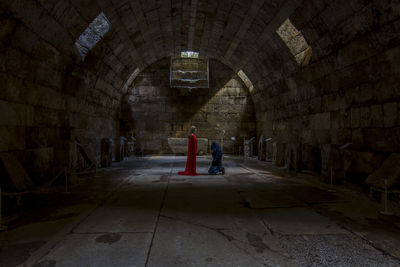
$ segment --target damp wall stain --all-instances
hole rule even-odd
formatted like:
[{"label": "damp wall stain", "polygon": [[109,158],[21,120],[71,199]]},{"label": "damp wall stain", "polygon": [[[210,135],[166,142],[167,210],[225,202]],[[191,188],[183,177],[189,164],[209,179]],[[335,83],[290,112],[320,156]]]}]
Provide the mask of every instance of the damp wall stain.
[{"label": "damp wall stain", "polygon": [[107,234],[101,235],[96,238],[96,242],[99,243],[105,243],[110,245],[117,242],[121,239],[122,235],[117,233],[109,233],[111,234]]}]

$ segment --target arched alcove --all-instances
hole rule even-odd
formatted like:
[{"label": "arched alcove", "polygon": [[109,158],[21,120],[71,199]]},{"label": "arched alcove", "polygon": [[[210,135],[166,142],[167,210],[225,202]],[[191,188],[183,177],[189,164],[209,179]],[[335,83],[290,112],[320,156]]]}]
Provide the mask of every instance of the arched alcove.
[{"label": "arched alcove", "polygon": [[[187,88],[174,88],[170,86],[170,58],[165,58],[154,63],[139,73],[129,88],[124,100],[121,116],[121,133],[126,135],[130,133],[137,138],[139,148],[146,153],[173,153],[168,143],[168,138],[186,138],[190,125],[196,125],[198,129],[198,137],[207,139],[211,145],[212,140],[220,142],[225,137],[224,148],[225,153],[233,153],[236,142],[242,142],[255,134],[255,114],[252,99],[249,90],[240,77],[229,67],[215,60],[209,60],[209,88],[194,88],[189,91]],[[233,143],[232,136],[237,141]]]}]

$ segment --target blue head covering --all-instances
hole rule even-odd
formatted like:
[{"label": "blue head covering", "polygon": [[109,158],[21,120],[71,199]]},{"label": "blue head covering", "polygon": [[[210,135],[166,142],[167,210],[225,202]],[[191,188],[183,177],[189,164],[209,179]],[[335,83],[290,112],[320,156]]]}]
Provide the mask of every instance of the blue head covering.
[{"label": "blue head covering", "polygon": [[215,151],[220,150],[220,149],[219,145],[215,142],[213,141],[211,144],[211,150]]}]

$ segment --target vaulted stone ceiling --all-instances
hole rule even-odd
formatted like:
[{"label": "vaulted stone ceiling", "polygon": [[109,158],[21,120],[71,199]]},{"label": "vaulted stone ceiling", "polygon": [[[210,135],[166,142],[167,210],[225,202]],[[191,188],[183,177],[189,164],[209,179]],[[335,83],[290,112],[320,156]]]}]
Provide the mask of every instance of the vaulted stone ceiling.
[{"label": "vaulted stone ceiling", "polygon": [[[238,0],[234,1],[186,0],[159,1],[146,0],[0,0],[0,64],[0,84],[4,85],[0,93],[0,109],[11,115],[0,119],[0,142],[0,150],[4,151],[54,147],[59,139],[69,139],[70,132],[88,139],[94,138],[93,147],[97,147],[101,138],[118,135],[121,105],[129,94],[130,83],[138,72],[163,59],[178,55],[183,50],[200,51],[200,56],[222,62],[237,72],[242,69],[254,84],[252,95],[257,126],[257,136],[273,137],[282,144],[299,143],[312,146],[337,145],[353,142],[353,148],[381,153],[396,152],[399,144],[398,131],[400,120],[399,104],[400,18],[400,2],[396,0]],[[73,44],[90,24],[103,11],[113,27],[82,61]],[[288,18],[312,50],[312,58],[303,65],[296,57],[292,44],[276,32]],[[48,127],[47,137],[43,128]]]},{"label": "vaulted stone ceiling", "polygon": [[[185,50],[199,51],[202,57],[218,59],[236,71],[242,69],[256,84],[256,89],[267,87],[286,72],[294,72],[298,67],[286,46],[275,32],[285,20],[290,17],[296,27],[300,29],[313,48],[313,58],[324,56],[324,49],[339,41],[345,43],[346,39],[367,29],[376,21],[369,20],[370,14],[362,10],[368,5],[372,5],[366,1],[353,1],[275,0],[271,1],[261,0],[238,0],[234,1],[190,0],[155,1],[131,0],[49,0],[19,1],[1,1],[1,6],[13,12],[29,25],[45,39],[56,45],[59,50],[70,53],[74,42],[88,25],[100,12],[104,12],[112,25],[112,30],[106,35],[104,49],[102,57],[113,73],[104,76],[117,76],[125,81],[136,68],[142,70],[159,59],[176,55]],[[383,9],[390,1],[375,1],[372,4]],[[345,29],[335,30],[339,24],[346,22]],[[355,16],[355,19],[348,21],[347,18]]]},{"label": "vaulted stone ceiling", "polygon": [[68,0],[59,1],[39,0],[37,1],[2,1],[2,7],[13,12],[36,32],[49,42],[55,44],[59,50],[68,53],[72,50],[74,42],[88,25],[100,12],[104,12],[112,25],[112,29],[106,36],[104,40],[105,44],[104,60],[113,72],[124,80],[124,76],[128,77],[137,67],[142,70],[151,64],[162,58],[177,55],[182,51],[188,50],[199,51],[201,57],[214,58],[226,64],[237,71],[241,69],[254,78],[260,78],[273,71],[271,64],[265,64],[265,61],[284,63],[290,55],[283,43],[275,34],[276,29],[290,16],[303,1],[298,0],[292,1],[276,0],[272,1],[254,0],[222,1],[186,0],[174,1],[92,0]]},{"label": "vaulted stone ceiling", "polygon": [[[263,1],[259,0],[249,1],[188,1],[97,1],[97,4],[90,8],[86,7],[80,12],[82,17],[91,18],[102,9],[111,22],[114,28],[114,36],[108,40],[110,48],[115,56],[121,59],[129,70],[134,70],[137,66],[141,69],[164,57],[178,55],[182,51],[190,50],[199,51],[202,57],[214,58],[228,65],[236,70],[246,69],[248,73],[258,70],[266,70],[262,62],[277,52],[276,50],[282,48],[283,43],[275,38],[275,30],[283,23],[302,1]],[[81,10],[76,0],[72,5],[77,9]],[[97,12],[93,13],[94,8]]]}]

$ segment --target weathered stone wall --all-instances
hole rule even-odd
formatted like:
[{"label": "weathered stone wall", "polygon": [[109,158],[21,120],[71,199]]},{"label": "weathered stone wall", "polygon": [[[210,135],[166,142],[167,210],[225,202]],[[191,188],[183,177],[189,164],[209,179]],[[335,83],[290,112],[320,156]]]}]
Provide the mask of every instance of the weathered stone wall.
[{"label": "weathered stone wall", "polygon": [[[166,66],[145,68],[162,59],[175,56],[189,47],[200,52],[201,57],[213,58],[237,71],[243,70],[254,84],[253,102],[256,113],[258,136],[274,137],[275,146],[281,155],[299,154],[304,168],[329,170],[331,158],[350,158],[366,163],[349,169],[369,169],[370,162],[399,149],[399,67],[399,24],[400,5],[398,1],[383,0],[361,1],[354,0],[254,1],[198,1],[197,12],[190,12],[189,2],[169,1],[43,1],[20,0],[16,1],[0,1],[0,112],[0,151],[10,151],[18,157],[33,177],[43,177],[50,172],[54,161],[61,165],[56,152],[59,143],[80,136],[94,154],[98,156],[101,138],[118,136],[120,119],[127,134],[134,125],[137,137],[146,139],[141,142],[143,149],[161,147],[153,152],[168,151],[158,138],[184,136],[189,124],[198,124],[200,137],[203,129],[211,139],[217,139],[217,134],[210,134],[220,120],[220,128],[227,128],[226,137],[250,135],[254,118],[242,119],[238,114],[246,116],[252,112],[233,111],[233,107],[246,106],[233,90],[237,85],[224,86],[230,81],[228,69],[215,62],[210,92],[196,91],[189,95],[168,91],[168,78],[158,74],[169,70]],[[74,42],[99,12],[104,12],[112,28],[81,63],[74,48]],[[275,32],[288,17],[299,30],[312,49],[312,59],[306,67],[298,65],[294,57],[287,46]],[[137,82],[152,89],[129,97],[134,109],[120,117],[121,99],[127,93],[125,83],[135,70],[146,70]],[[354,143],[352,149],[341,155],[335,147],[348,142]],[[164,134],[147,139],[146,131],[150,132],[152,127]],[[193,37],[188,30],[190,21],[195,21]],[[151,122],[152,126],[142,128],[143,121]],[[229,130],[228,121],[238,128]],[[300,151],[288,151],[298,147]],[[137,116],[127,120],[132,114]]]},{"label": "weathered stone wall", "polygon": [[170,88],[169,82],[170,68],[170,59],[163,59],[144,70],[135,80],[128,96],[126,97],[121,119],[121,131],[128,131],[134,128],[134,133],[138,140],[138,147],[147,153],[172,153],[168,145],[168,137],[187,137],[188,130],[191,125],[196,125],[198,129],[197,137],[209,139],[210,144],[213,140],[220,142],[221,130],[225,130],[224,141],[224,152],[229,153],[234,152],[234,144],[230,139],[235,136],[242,145],[243,138],[249,138],[255,134],[255,115],[252,102],[247,88],[236,74],[226,66],[214,60],[210,60],[210,89],[194,89],[190,92],[186,89]]},{"label": "weathered stone wall", "polygon": [[[371,164],[380,166],[376,157],[371,157],[371,153],[377,155],[399,151],[400,121],[400,81],[399,77],[400,43],[399,33],[400,25],[400,5],[398,1],[307,1],[290,16],[291,21],[304,35],[312,50],[312,60],[308,66],[294,68],[293,57],[285,64],[273,65],[277,62],[270,62],[275,70],[266,74],[262,82],[258,83],[259,89],[254,96],[257,113],[257,133],[269,137],[274,137],[277,142],[299,144],[302,148],[303,168],[310,169],[322,162],[323,173],[328,174],[330,165],[335,165],[330,160],[337,151],[336,147],[352,141],[352,146],[346,154],[351,154],[355,164],[359,164],[357,172],[368,171]],[[291,55],[282,49],[282,57]],[[340,161],[344,158],[336,156],[335,161]],[[310,167],[307,159],[313,159]],[[359,158],[370,158],[364,162]],[[276,42],[283,42],[276,36]]]},{"label": "weathered stone wall", "polygon": [[0,38],[0,152],[14,153],[37,185],[49,179],[65,165],[68,152],[63,144],[79,136],[93,154],[99,159],[100,139],[106,137],[111,138],[118,135],[119,127],[118,117],[122,92],[123,80],[119,75],[123,69],[122,64],[107,61],[109,50],[105,43],[97,45],[82,64],[79,60],[73,46],[74,41],[89,23],[80,16],[65,17],[58,12],[62,11],[75,15],[76,11],[69,3],[53,8],[40,5],[35,1],[9,1],[10,3],[0,5],[0,19],[1,25]]}]

